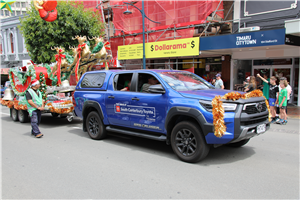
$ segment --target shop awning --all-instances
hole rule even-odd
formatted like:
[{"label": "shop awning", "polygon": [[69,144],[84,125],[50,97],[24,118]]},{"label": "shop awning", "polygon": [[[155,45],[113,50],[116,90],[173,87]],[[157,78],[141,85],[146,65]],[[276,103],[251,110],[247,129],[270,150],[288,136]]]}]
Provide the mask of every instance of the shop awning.
[{"label": "shop awning", "polygon": [[0,71],[1,75],[4,74],[6,75],[6,73],[7,75],[10,68],[0,68]]},{"label": "shop awning", "polygon": [[292,35],[288,35],[285,33],[285,29],[276,29],[272,30],[259,31],[242,33],[226,35],[213,36],[209,37],[204,37],[200,38],[200,56],[211,55],[232,55],[232,59],[253,59],[257,58],[278,57],[298,57],[300,50],[300,37]]}]

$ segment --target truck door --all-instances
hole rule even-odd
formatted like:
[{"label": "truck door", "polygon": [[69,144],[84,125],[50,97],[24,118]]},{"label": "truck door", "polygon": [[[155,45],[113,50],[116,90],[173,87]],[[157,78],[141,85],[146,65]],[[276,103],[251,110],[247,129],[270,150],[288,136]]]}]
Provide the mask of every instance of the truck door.
[{"label": "truck door", "polygon": [[105,106],[106,106],[107,116],[108,120],[111,125],[117,125],[126,126],[130,127],[130,114],[128,111],[129,106],[131,105],[132,100],[132,92],[130,90],[131,81],[133,73],[119,73],[121,74],[116,74],[113,78],[113,83],[111,83],[107,91],[106,97],[106,101]]},{"label": "truck door", "polygon": [[168,107],[168,99],[167,94],[160,94],[150,93],[146,91],[149,86],[149,82],[151,84],[160,84],[159,80],[154,76],[149,73],[139,73],[138,78],[136,90],[138,90],[133,94],[130,108],[131,106],[131,126],[134,128],[150,131],[161,132],[165,132],[165,120]]}]

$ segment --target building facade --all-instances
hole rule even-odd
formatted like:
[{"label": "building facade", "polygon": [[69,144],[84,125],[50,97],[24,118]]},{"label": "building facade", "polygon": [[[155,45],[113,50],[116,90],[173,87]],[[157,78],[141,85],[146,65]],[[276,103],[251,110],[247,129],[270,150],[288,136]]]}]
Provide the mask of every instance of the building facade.
[{"label": "building facade", "polygon": [[11,3],[11,8],[12,12],[6,9],[1,9],[0,14],[0,19],[4,19],[5,18],[17,16],[21,15],[26,14],[26,10],[29,6],[30,7],[31,0],[16,0],[12,5]]},{"label": "building facade", "polygon": [[1,55],[0,53],[1,59],[1,84],[2,86],[4,82],[8,80],[8,76],[7,76],[9,68],[13,67],[14,66],[21,66],[28,65],[28,61],[30,64],[30,58],[28,54],[27,50],[25,46],[25,41],[19,29],[18,28],[19,25],[21,25],[19,19],[20,16],[13,16],[15,17],[4,18],[6,19],[1,19],[1,30],[0,35]]}]

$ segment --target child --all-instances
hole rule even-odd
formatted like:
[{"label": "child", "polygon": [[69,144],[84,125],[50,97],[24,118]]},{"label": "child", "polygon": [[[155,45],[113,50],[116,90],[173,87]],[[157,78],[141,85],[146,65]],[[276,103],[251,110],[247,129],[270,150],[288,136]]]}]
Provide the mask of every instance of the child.
[{"label": "child", "polygon": [[280,87],[282,88],[279,95],[278,100],[277,98],[276,103],[278,103],[280,111],[280,118],[281,118],[279,122],[281,124],[285,125],[287,122],[286,110],[287,102],[287,97],[288,93],[286,88],[287,86],[288,85],[286,80],[282,80],[281,82],[280,80]]},{"label": "child", "polygon": [[276,84],[276,80],[277,80],[275,76],[272,76],[270,80],[270,82],[264,78],[259,75],[261,74],[257,74],[257,77],[261,78],[264,82],[268,84],[269,90],[269,95],[268,93],[269,101],[270,111],[272,116],[272,120],[271,123],[274,123],[276,120],[276,110],[275,105],[276,99],[278,95],[279,89],[277,85]]}]

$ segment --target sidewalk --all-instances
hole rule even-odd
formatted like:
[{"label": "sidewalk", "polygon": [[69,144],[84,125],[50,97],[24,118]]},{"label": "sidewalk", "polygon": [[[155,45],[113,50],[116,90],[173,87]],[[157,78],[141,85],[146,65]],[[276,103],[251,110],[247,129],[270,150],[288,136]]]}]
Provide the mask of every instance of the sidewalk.
[{"label": "sidewalk", "polygon": [[288,118],[295,119],[300,119],[300,107],[298,106],[288,105],[287,112],[287,114]]}]

